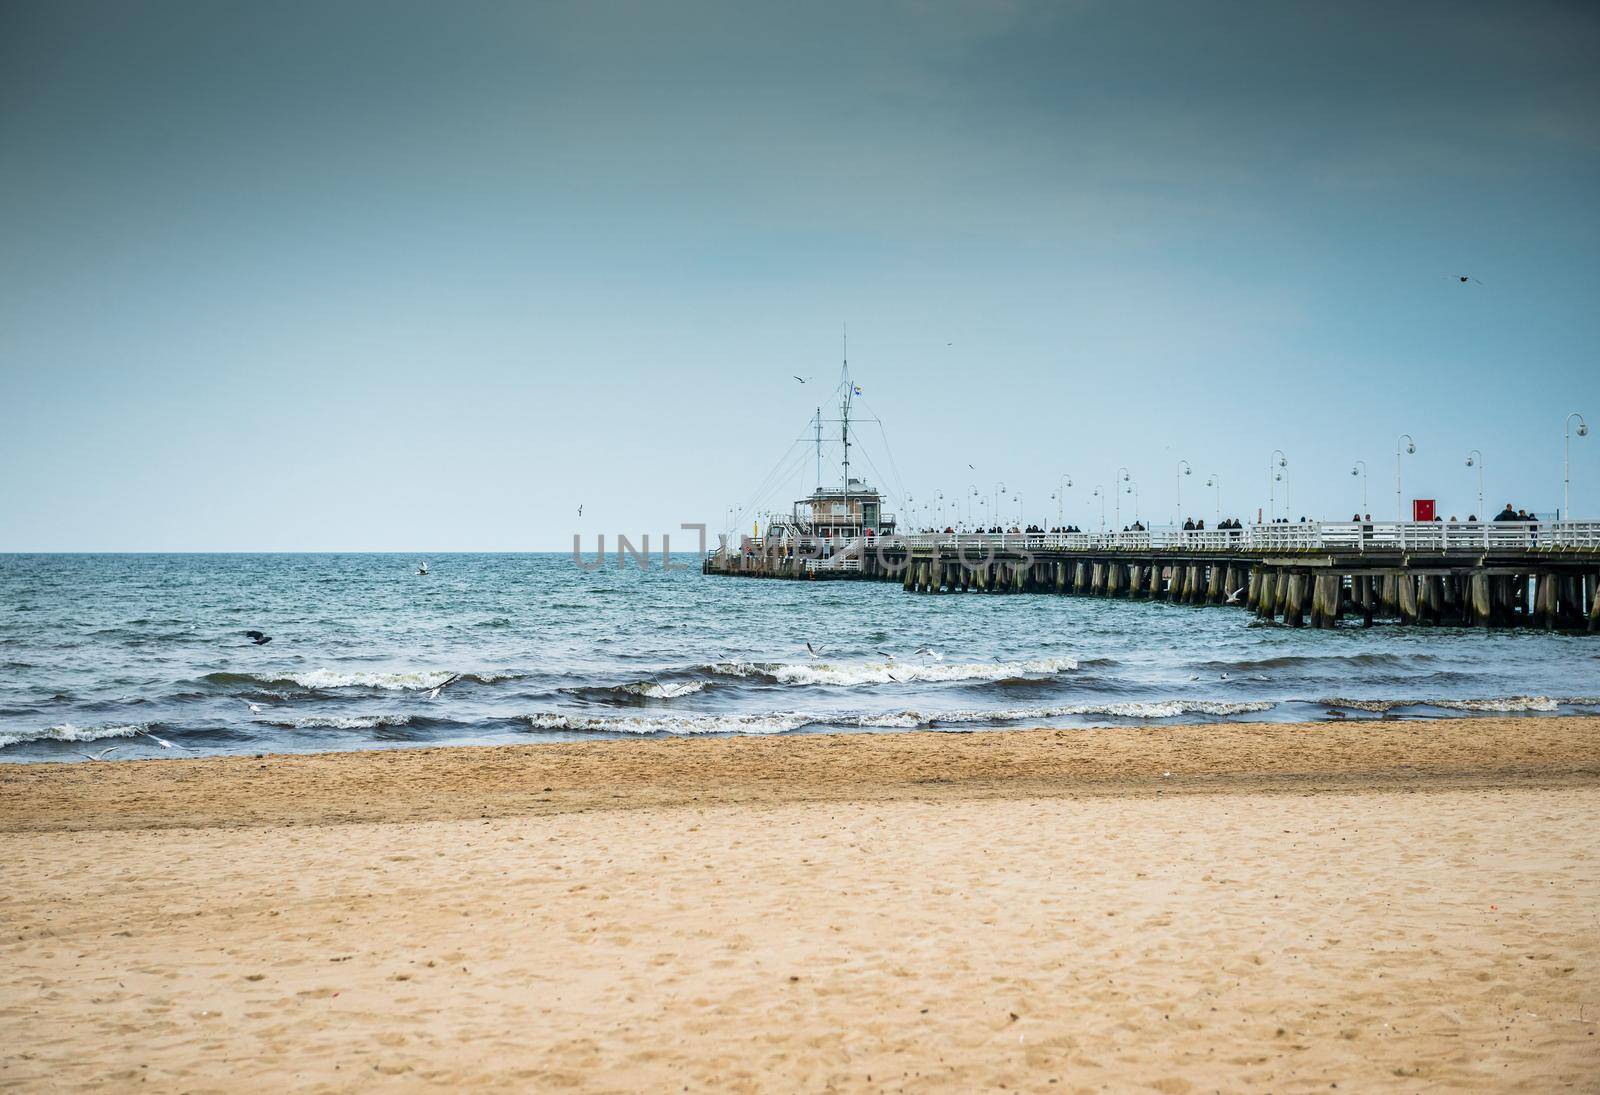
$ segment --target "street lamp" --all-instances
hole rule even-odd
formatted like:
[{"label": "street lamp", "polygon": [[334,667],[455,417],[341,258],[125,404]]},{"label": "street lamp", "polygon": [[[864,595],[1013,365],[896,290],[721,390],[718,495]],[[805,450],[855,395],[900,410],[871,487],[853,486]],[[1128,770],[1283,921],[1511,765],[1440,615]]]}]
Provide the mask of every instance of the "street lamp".
[{"label": "street lamp", "polygon": [[1221,521],[1220,514],[1220,475],[1213,474],[1208,477],[1205,485],[1209,487],[1216,487],[1216,493],[1215,525],[1220,525]]},{"label": "street lamp", "polygon": [[1362,514],[1365,515],[1368,511],[1368,490],[1367,467],[1364,460],[1357,460],[1351,470],[1351,476],[1360,476],[1362,487]]},{"label": "street lamp", "polygon": [[1188,461],[1179,458],[1178,464],[1176,504],[1177,508],[1177,514],[1174,520],[1174,525],[1181,523],[1182,517],[1181,490],[1182,478],[1193,473]]},{"label": "street lamp", "polygon": [[[1269,524],[1275,516],[1275,483],[1282,480],[1282,473],[1276,469],[1287,467],[1286,456],[1281,449],[1275,449],[1269,462]],[[1286,488],[1286,511],[1288,507],[1287,500],[1287,485]]]},{"label": "street lamp", "polygon": [[1105,529],[1105,492],[1103,486],[1097,485],[1092,492],[1092,496],[1100,498],[1100,531],[1103,533]]},{"label": "street lamp", "polygon": [[[1115,526],[1120,527],[1120,501],[1121,495],[1124,491],[1119,489],[1116,498],[1116,502],[1114,508],[1116,520],[1114,521]],[[1128,469],[1124,466],[1118,468],[1117,479],[1119,483],[1126,483],[1130,481]]]},{"label": "street lamp", "polygon": [[1588,430],[1586,422],[1581,414],[1577,412],[1567,415],[1565,426],[1563,473],[1563,505],[1560,519],[1570,520],[1568,495],[1569,487],[1570,428],[1572,419],[1577,418],[1579,422],[1578,433],[1579,438],[1587,436]]},{"label": "street lamp", "polygon": [[1063,474],[1058,480],[1058,488],[1052,498],[1058,502],[1058,527],[1064,527],[1063,506],[1065,488],[1069,488],[1073,485],[1070,474]]},{"label": "street lamp", "polygon": [[995,491],[993,496],[992,513],[991,515],[996,523],[1000,523],[1001,504],[1000,504],[1007,489],[1003,482],[997,482],[995,486]]},{"label": "street lamp", "polygon": [[969,484],[969,493],[967,499],[967,524],[972,525],[972,499],[979,496],[979,488],[974,484]]},{"label": "street lamp", "polygon": [[1011,500],[1013,504],[1017,506],[1017,517],[1014,523],[1019,527],[1023,525],[1021,510],[1020,497],[1020,493],[1013,495]]},{"label": "street lamp", "polygon": [[1484,458],[1480,450],[1472,449],[1466,460],[1466,466],[1470,468],[1476,466],[1478,473],[1478,490],[1477,494],[1478,502],[1477,510],[1475,515],[1481,519],[1484,512]]},{"label": "street lamp", "polygon": [[1402,451],[1401,442],[1405,442],[1404,453],[1413,455],[1416,451],[1416,446],[1410,434],[1403,434],[1397,439],[1396,456],[1397,475],[1396,480],[1397,521],[1404,522],[1402,480]]},{"label": "street lamp", "polygon": [[1135,523],[1139,523],[1139,496],[1138,487],[1136,481],[1127,480],[1127,485],[1124,489],[1124,493],[1128,493],[1133,495],[1135,502]]}]

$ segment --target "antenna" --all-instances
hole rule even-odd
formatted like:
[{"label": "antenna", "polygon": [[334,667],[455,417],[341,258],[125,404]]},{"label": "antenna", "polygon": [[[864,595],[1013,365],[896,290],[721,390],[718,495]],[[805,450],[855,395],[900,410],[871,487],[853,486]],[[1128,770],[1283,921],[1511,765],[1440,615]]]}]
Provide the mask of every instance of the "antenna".
[{"label": "antenna", "polygon": [[842,369],[843,395],[841,403],[841,434],[843,454],[842,468],[843,474],[843,499],[845,520],[849,521],[850,467],[849,415],[852,396],[852,389],[848,368],[848,329],[846,323],[843,328],[843,354]]},{"label": "antenna", "polygon": [[816,472],[816,492],[820,493],[821,489],[822,441],[822,427],[821,410],[820,406],[816,409],[815,421],[815,450]]}]

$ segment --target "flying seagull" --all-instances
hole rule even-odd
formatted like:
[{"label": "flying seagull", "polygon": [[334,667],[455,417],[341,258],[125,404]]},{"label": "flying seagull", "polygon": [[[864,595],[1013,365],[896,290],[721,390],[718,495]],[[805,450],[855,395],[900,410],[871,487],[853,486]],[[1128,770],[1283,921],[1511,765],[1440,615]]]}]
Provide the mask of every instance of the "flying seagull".
[{"label": "flying seagull", "polygon": [[148,731],[141,731],[142,735],[151,739],[157,743],[162,749],[184,748],[172,742],[162,738]]},{"label": "flying seagull", "polygon": [[428,562],[424,561],[419,563],[417,572],[419,576],[426,576],[429,572],[429,567]]},{"label": "flying seagull", "polygon": [[970,470],[975,470],[975,467],[970,462],[968,466]]},{"label": "flying seagull", "polygon": [[1231,605],[1240,603],[1240,598],[1246,587],[1242,587],[1228,595],[1225,604]]},{"label": "flying seagull", "polygon": [[879,650],[877,652],[890,662],[894,661],[894,654],[885,651]]},{"label": "flying seagull", "polygon": [[578,517],[582,517],[583,510],[583,506],[581,503],[577,512]]},{"label": "flying seagull", "polygon": [[90,761],[100,761],[104,760],[111,754],[117,751],[117,747],[108,747],[95,754],[74,750],[78,755]]},{"label": "flying seagull", "polygon": [[1468,283],[1469,281],[1480,285],[1483,283],[1478,279],[1468,275],[1455,275],[1459,283]]},{"label": "flying seagull", "polygon": [[272,637],[265,634],[258,630],[249,630],[244,633],[247,637],[251,639],[255,645],[264,645],[272,641]]},{"label": "flying seagull", "polygon": [[814,648],[811,642],[807,641],[805,643],[806,648],[813,658],[821,657],[821,651]]},{"label": "flying seagull", "polygon": [[806,384],[808,382],[807,378],[800,377],[800,376],[791,374],[793,379],[802,384]]},{"label": "flying seagull", "polygon": [[437,699],[442,690],[461,678],[461,674],[457,673],[452,675],[429,691],[429,700]]}]

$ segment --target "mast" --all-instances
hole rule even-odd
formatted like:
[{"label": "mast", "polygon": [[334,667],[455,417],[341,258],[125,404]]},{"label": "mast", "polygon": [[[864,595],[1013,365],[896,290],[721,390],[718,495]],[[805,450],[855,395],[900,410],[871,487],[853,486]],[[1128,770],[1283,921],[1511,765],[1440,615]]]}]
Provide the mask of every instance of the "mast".
[{"label": "mast", "polygon": [[853,391],[848,370],[848,334],[846,325],[843,335],[843,358],[842,367],[843,395],[841,403],[841,435],[843,455],[843,500],[845,521],[849,521],[850,467],[849,414]]},{"label": "mast", "polygon": [[820,405],[816,411],[814,422],[815,426],[815,451],[816,473],[816,484],[815,493],[821,492],[822,444],[822,427],[821,410]]}]

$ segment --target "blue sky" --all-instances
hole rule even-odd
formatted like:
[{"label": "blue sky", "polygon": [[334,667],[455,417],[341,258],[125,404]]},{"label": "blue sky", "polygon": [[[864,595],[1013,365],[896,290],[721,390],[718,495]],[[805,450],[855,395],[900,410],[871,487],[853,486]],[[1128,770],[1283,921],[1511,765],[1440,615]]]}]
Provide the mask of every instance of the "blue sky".
[{"label": "blue sky", "polygon": [[[1205,476],[1220,474],[1224,511],[1247,517],[1266,504],[1270,452],[1288,453],[1292,512],[1347,517],[1361,501],[1351,462],[1367,460],[1373,514],[1392,516],[1396,435],[1414,435],[1405,494],[1437,497],[1447,515],[1477,508],[1467,450],[1484,451],[1490,499],[1549,511],[1560,503],[1563,418],[1576,409],[1600,429],[1595,387],[1600,289],[1600,15],[1589,5],[1026,4],[12,4],[0,17],[0,550],[548,549],[569,547],[573,533],[660,533],[749,502],[837,373],[841,325],[849,323],[852,369],[885,426],[904,490],[925,497],[1004,481],[1032,519],[1055,521],[1049,493],[1070,472],[1067,521],[1097,523],[1091,489],[1129,467],[1145,518],[1173,515],[1177,460],[1191,463],[1184,508],[1215,519]],[[1573,441],[1573,510],[1600,515],[1600,435]]]}]

